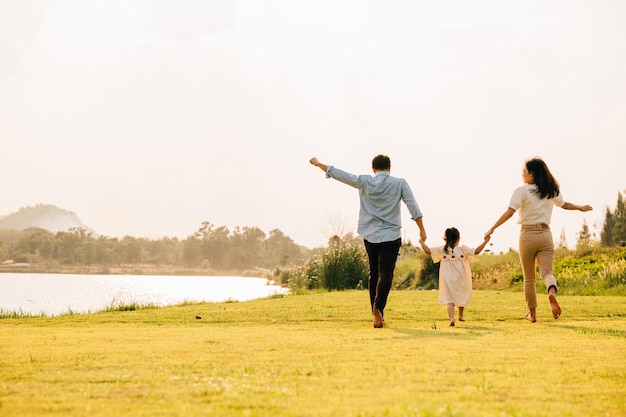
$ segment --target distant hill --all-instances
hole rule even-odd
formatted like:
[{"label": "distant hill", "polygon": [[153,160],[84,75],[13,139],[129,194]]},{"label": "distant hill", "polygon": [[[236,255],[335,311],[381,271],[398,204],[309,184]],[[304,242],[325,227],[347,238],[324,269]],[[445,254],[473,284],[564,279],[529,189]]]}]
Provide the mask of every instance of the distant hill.
[{"label": "distant hill", "polygon": [[94,231],[85,225],[77,215],[76,213],[62,209],[53,205],[38,204],[32,207],[22,207],[17,212],[0,217],[0,229],[7,229],[24,230],[32,227],[36,227],[44,229],[54,233],[62,231],[66,231],[72,228],[83,228],[92,232]]}]

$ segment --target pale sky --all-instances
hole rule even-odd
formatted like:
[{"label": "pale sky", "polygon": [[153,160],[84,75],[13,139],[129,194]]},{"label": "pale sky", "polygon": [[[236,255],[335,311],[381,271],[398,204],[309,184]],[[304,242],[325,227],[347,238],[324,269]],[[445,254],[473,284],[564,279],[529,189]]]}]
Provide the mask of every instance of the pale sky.
[{"label": "pale sky", "polygon": [[[312,157],[356,174],[371,172],[371,158],[380,153],[391,156],[392,174],[407,179],[422,209],[430,246],[439,245],[446,226],[460,229],[462,243],[474,247],[507,206],[513,190],[520,184],[523,160],[535,155],[543,157],[560,183],[566,201],[594,206],[592,213],[554,210],[552,229],[556,241],[563,230],[571,247],[585,219],[592,233],[600,234],[607,207],[613,210],[619,192],[626,190],[626,1],[571,1],[330,1],[0,0],[0,216],[40,203],[75,212],[89,226],[106,236],[188,237],[206,220],[217,226],[279,229],[302,246],[323,246],[333,231],[355,231],[358,214],[358,191],[330,179],[307,162]],[[517,249],[517,215],[494,233],[492,250]],[[403,237],[418,244],[418,230],[403,207]]]}]

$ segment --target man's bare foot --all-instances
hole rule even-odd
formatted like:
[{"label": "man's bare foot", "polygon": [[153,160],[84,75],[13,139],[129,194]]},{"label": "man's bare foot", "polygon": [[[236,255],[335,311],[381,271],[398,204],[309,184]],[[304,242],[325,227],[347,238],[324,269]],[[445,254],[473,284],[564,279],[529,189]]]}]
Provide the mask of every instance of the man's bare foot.
[{"label": "man's bare foot", "polygon": [[451,326],[449,327],[454,327],[455,325],[455,321],[453,320],[451,320],[449,325]]},{"label": "man's bare foot", "polygon": [[554,319],[558,319],[561,315],[562,311],[557,300],[555,295],[551,294],[549,295],[549,299],[551,306],[551,308]]},{"label": "man's bare foot", "polygon": [[379,310],[375,308],[373,311],[374,316],[373,323],[373,327],[376,328],[382,328],[383,326],[383,319],[382,314]]},{"label": "man's bare foot", "polygon": [[465,320],[463,317],[459,317],[458,320],[462,322],[466,321]]},{"label": "man's bare foot", "polygon": [[525,315],[525,319],[533,323],[537,322],[536,321],[536,317],[533,317],[532,313],[530,312],[529,312]]}]

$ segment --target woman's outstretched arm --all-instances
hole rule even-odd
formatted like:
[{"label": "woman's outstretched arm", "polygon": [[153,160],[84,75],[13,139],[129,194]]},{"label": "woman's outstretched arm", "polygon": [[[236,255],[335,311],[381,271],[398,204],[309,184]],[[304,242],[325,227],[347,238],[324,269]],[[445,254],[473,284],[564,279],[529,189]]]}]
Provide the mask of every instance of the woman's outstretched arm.
[{"label": "woman's outstretched arm", "polygon": [[495,229],[504,223],[512,217],[515,212],[515,210],[514,209],[509,207],[500,217],[492,227],[485,233],[485,237],[490,237],[491,235],[495,230]]},{"label": "woman's outstretched arm", "polygon": [[593,209],[592,206],[588,205],[578,205],[568,202],[566,202],[560,207],[566,210],[578,210],[584,212],[589,211]]}]

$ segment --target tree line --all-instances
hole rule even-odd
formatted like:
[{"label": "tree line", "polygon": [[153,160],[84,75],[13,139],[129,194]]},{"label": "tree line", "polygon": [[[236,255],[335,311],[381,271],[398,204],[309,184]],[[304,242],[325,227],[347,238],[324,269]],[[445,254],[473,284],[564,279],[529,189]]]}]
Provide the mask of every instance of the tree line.
[{"label": "tree line", "polygon": [[600,239],[602,246],[626,246],[626,209],[623,197],[621,192],[618,192],[618,197],[615,209],[612,212],[608,207],[606,211],[605,219]]},{"label": "tree line", "polygon": [[[367,272],[362,264],[366,259],[362,249],[361,239],[350,234],[331,237],[327,248],[310,249],[297,244],[277,228],[267,234],[257,227],[236,227],[232,230],[224,226],[216,226],[209,222],[203,222],[196,232],[184,239],[165,237],[156,240],[126,236],[122,238],[98,236],[84,228],[76,227],[63,232],[52,233],[41,228],[31,228],[24,230],[0,229],[0,262],[33,263],[57,262],[66,265],[103,265],[113,266],[146,264],[158,266],[167,265],[216,271],[243,271],[256,268],[277,269],[283,283],[296,281],[301,286],[312,288],[328,286],[330,288],[353,287],[355,278],[357,283],[367,281]],[[614,210],[607,209],[599,244],[606,247],[626,246],[626,208],[622,193],[618,193],[617,203]],[[577,246],[585,247],[593,243],[587,224],[583,222],[583,227],[577,237]],[[337,281],[337,276],[347,280],[345,283]],[[409,243],[403,245],[404,250],[411,247]],[[338,273],[332,265],[337,265]]]},{"label": "tree line", "polygon": [[232,230],[223,225],[218,227],[208,222],[203,222],[199,230],[185,239],[165,237],[156,240],[126,236],[122,238],[97,236],[83,228],[73,228],[63,232],[52,233],[40,228],[31,228],[23,230],[0,229],[0,262],[11,261],[19,263],[27,263],[56,262],[67,265],[119,265],[138,264],[169,265],[220,271],[239,271],[256,268],[271,268],[301,263],[310,257],[311,250],[303,246],[297,244],[280,230],[274,229],[267,234],[257,227],[236,227]]}]

